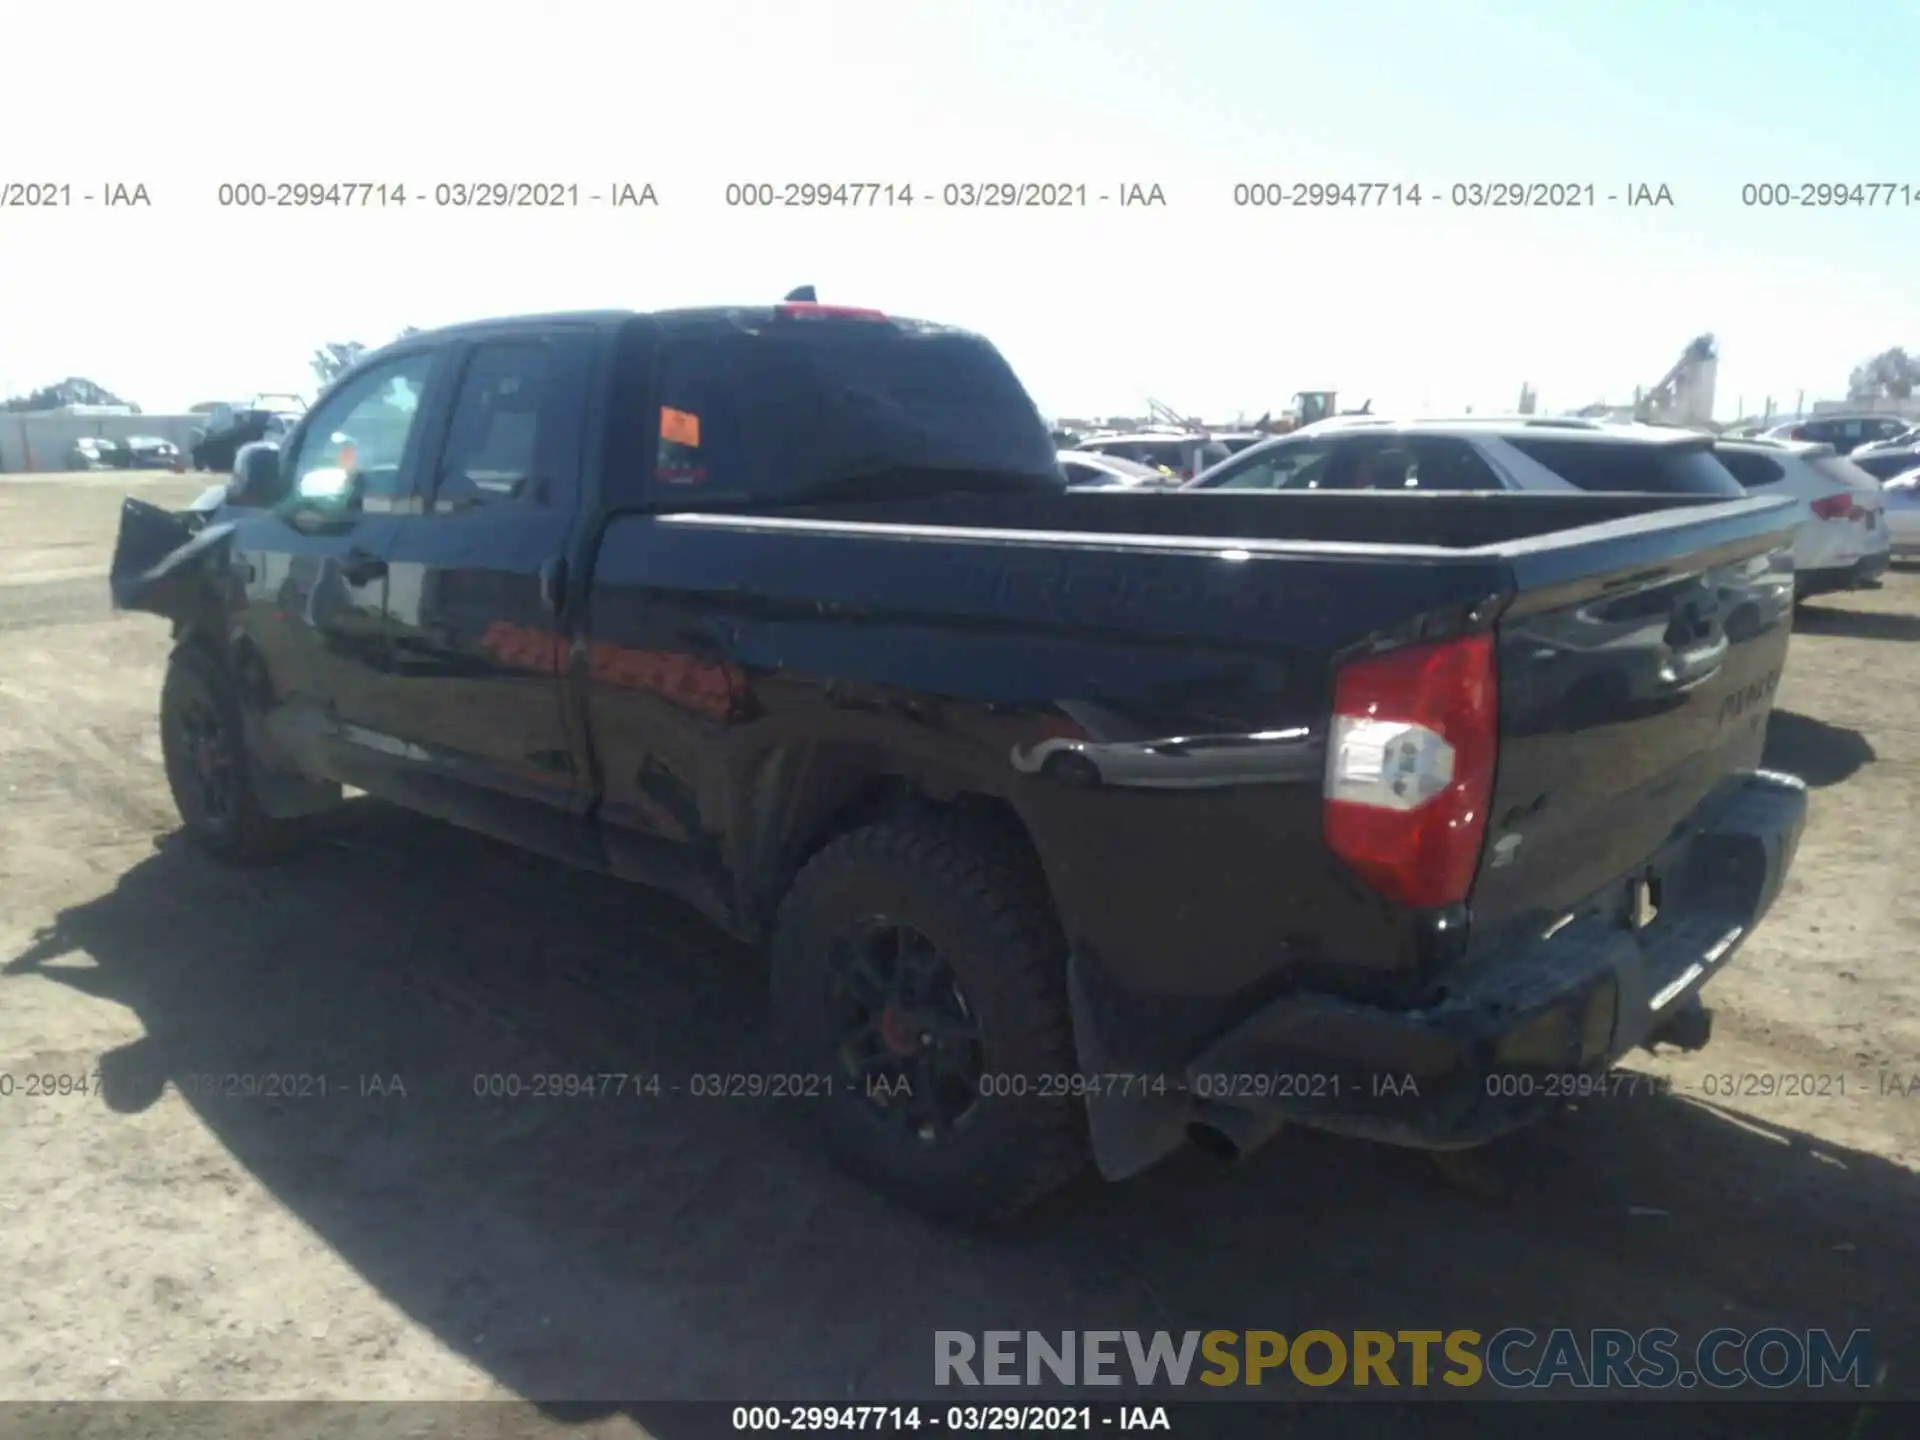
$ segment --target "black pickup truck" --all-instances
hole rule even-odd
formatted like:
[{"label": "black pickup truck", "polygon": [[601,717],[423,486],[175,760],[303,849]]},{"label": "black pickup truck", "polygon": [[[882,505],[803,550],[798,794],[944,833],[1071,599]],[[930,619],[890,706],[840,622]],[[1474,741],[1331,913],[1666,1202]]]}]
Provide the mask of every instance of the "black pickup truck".
[{"label": "black pickup truck", "polygon": [[1806,794],[1799,780],[1756,768],[1790,632],[1792,509],[1782,501],[1640,494],[1068,492],[1046,424],[996,349],[966,331],[809,304],[508,319],[413,336],[360,362],[282,442],[245,451],[230,483],[185,517],[127,501],[112,578],[116,605],[170,617],[176,637],[160,707],[166,771],[187,830],[210,852],[239,862],[281,854],[346,785],[588,868],[675,890],[736,936],[769,942],[780,1084],[809,1097],[832,1154],[863,1177],[936,1213],[972,1219],[1012,1212],[1093,1161],[1117,1179],[1197,1137],[1244,1150],[1289,1120],[1431,1149],[1484,1143],[1578,1093],[1636,1044],[1707,1042],[1699,990],[1767,912],[1799,843]]}]

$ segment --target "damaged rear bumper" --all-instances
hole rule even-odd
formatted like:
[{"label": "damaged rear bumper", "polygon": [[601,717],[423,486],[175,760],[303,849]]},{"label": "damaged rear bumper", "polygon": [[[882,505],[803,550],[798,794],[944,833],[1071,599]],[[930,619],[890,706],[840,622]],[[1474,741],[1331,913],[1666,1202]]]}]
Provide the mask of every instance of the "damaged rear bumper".
[{"label": "damaged rear bumper", "polygon": [[[1439,1002],[1420,1009],[1393,1010],[1319,994],[1290,994],[1244,1017],[1192,1058],[1162,1096],[1089,1101],[1096,1159],[1110,1179],[1133,1173],[1180,1143],[1195,1124],[1235,1138],[1292,1122],[1409,1146],[1442,1149],[1476,1145],[1526,1125],[1564,1101],[1609,1091],[1607,1072],[1628,1050],[1663,1040],[1697,1049],[1709,1030],[1698,992],[1747,939],[1776,897],[1799,844],[1806,814],[1806,787],[1794,776],[1752,771],[1702,826],[1677,836],[1644,867],[1593,897],[1581,910],[1534,940],[1474,966]],[[1084,1027],[1084,988],[1075,978],[1075,1011],[1083,1045],[1099,1043]],[[1635,901],[1651,894],[1659,907],[1654,919],[1636,926]]]}]

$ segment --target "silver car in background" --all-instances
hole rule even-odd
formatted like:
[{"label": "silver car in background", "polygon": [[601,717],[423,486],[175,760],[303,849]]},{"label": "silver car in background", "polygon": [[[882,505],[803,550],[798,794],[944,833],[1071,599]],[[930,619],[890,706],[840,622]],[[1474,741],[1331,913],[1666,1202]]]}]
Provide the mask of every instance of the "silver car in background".
[{"label": "silver car in background", "polygon": [[1883,482],[1884,514],[1891,544],[1891,556],[1896,559],[1909,560],[1920,559],[1920,465]]}]

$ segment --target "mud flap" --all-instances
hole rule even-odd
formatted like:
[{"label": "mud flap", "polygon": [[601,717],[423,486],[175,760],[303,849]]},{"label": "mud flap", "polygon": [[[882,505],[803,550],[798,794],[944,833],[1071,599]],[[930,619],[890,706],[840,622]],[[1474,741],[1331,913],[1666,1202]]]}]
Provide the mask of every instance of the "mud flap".
[{"label": "mud flap", "polygon": [[[1086,1102],[1091,1146],[1098,1171],[1109,1181],[1123,1180],[1144,1170],[1185,1144],[1192,1108],[1185,1091],[1146,1095],[1129,1085],[1112,1094],[1095,1085],[1089,1088]],[[1097,1017],[1103,1013],[1097,997],[1098,978],[1077,951],[1068,960],[1068,996],[1079,1069],[1082,1074],[1103,1075],[1125,1074],[1134,1069],[1107,1044]]]}]

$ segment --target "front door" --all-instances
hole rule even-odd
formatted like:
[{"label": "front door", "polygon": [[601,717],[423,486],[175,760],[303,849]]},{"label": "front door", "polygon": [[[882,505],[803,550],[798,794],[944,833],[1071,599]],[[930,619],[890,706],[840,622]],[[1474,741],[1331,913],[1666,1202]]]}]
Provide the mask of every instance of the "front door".
[{"label": "front door", "polygon": [[234,569],[247,594],[243,637],[273,737],[310,769],[348,784],[376,789],[393,756],[380,726],[387,649],[385,636],[386,552],[406,497],[415,486],[421,451],[419,417],[431,394],[438,356],[426,348],[388,359],[349,379],[316,410],[282,454],[283,497],[274,508],[244,521],[234,540]]}]

